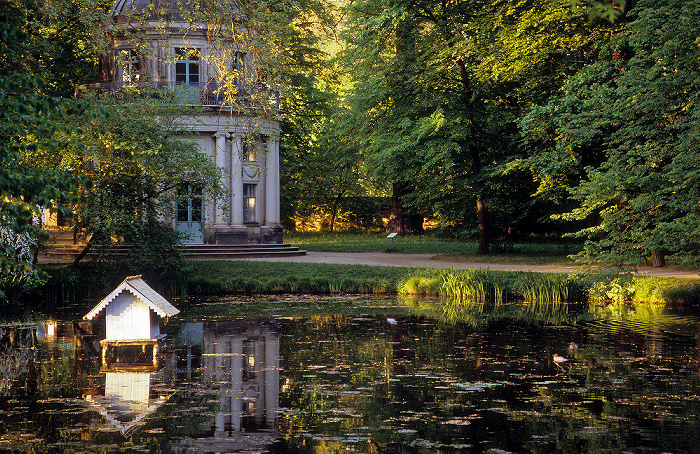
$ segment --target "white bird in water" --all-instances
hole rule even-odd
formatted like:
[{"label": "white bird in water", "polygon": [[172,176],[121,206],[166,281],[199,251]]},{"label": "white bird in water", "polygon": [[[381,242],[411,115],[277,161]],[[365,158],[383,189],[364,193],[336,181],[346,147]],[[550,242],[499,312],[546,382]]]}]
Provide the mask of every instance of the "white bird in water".
[{"label": "white bird in water", "polygon": [[557,354],[553,354],[553,361],[556,366],[563,371],[567,371],[563,368],[562,364],[568,361],[568,359],[564,357]]},{"label": "white bird in water", "polygon": [[386,319],[389,324],[393,325],[397,325],[398,323],[396,319],[389,317]]}]

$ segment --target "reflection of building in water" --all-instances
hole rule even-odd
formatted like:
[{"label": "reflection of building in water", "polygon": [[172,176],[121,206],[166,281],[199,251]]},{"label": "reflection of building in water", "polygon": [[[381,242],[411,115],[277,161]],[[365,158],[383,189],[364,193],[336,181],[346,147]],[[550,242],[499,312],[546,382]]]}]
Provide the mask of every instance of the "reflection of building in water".
[{"label": "reflection of building in water", "polygon": [[[201,324],[202,360],[202,379],[206,387],[218,391],[219,408],[213,421],[202,437],[187,443],[189,450],[193,452],[230,452],[264,447],[276,441],[278,426],[279,387],[279,328],[271,322],[238,320],[223,322],[210,322]],[[182,329],[192,341],[198,331],[196,327],[190,326]]]},{"label": "reflection of building in water", "polygon": [[138,426],[145,422],[145,418],[167,401],[169,394],[157,394],[151,385],[152,381],[159,374],[137,371],[122,370],[118,372],[105,372],[104,395],[99,395],[95,393],[85,395],[86,401],[92,403],[107,421],[108,424],[116,428],[126,437],[131,436]]}]

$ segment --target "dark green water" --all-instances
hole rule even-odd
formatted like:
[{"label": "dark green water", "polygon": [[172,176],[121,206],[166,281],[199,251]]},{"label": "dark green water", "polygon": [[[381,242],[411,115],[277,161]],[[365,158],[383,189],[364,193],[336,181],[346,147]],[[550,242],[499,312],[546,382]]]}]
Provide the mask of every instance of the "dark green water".
[{"label": "dark green water", "polygon": [[[60,321],[54,336],[44,323],[0,328],[0,450],[18,452],[178,452],[189,453],[248,452],[309,453],[524,453],[686,453],[700,450],[700,327],[697,316],[668,313],[662,310],[620,309],[589,313],[558,306],[539,316],[512,305],[496,311],[448,310],[435,304],[367,299],[284,299],[270,303],[211,302],[191,308],[182,319],[169,320],[162,330],[168,333],[167,348],[159,371],[123,365],[116,370],[100,371],[99,319],[93,336],[82,336],[70,321]],[[555,354],[568,359],[559,366],[552,361]]]}]

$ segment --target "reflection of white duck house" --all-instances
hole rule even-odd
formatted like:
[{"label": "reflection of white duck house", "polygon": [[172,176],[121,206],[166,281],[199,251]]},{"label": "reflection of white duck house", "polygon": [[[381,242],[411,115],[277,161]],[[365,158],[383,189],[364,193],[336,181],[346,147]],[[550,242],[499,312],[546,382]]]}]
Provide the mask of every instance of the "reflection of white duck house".
[{"label": "reflection of white duck house", "polygon": [[[115,30],[124,32],[113,35],[110,52],[102,58],[100,66],[101,90],[121,94],[133,86],[169,89],[182,96],[183,103],[201,107],[195,116],[182,119],[195,133],[186,140],[193,140],[223,171],[223,182],[232,192],[227,200],[211,200],[195,187],[180,188],[188,201],[179,204],[171,221],[176,230],[189,234],[190,243],[212,242],[219,244],[258,243],[281,243],[279,163],[279,124],[267,114],[278,110],[278,96],[263,88],[256,87],[250,57],[243,48],[236,48],[233,43],[211,42],[212,28],[182,19],[188,3],[175,0],[118,0],[111,11]],[[237,7],[233,1],[227,14],[234,15]],[[227,84],[226,97],[220,87]],[[139,35],[139,41],[135,43],[134,35]]]},{"label": "reflection of white duck house", "polygon": [[[161,335],[159,326],[160,318],[176,315],[180,311],[144,282],[139,275],[126,278],[121,284],[84,316],[85,320],[92,320],[104,310],[106,317],[106,338],[101,341],[102,349],[102,365],[108,368],[110,360],[109,350],[121,347],[141,346],[141,352],[155,368],[158,364],[159,346],[165,335]],[[143,359],[139,359],[138,363],[143,363]]]},{"label": "reflection of white duck house", "polygon": [[168,400],[170,395],[154,393],[151,386],[152,373],[144,372],[118,371],[120,372],[106,372],[105,377],[105,388],[104,395],[88,395],[84,398],[93,404],[100,413],[104,417],[108,424],[120,431],[126,437],[130,437],[138,427],[145,422],[146,418]]}]

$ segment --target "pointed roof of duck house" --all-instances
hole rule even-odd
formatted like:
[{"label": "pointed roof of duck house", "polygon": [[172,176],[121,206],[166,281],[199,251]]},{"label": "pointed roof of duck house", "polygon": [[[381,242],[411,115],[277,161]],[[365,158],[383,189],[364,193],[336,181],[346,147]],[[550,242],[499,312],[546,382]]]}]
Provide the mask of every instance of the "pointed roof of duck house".
[{"label": "pointed roof of duck house", "polygon": [[141,275],[127,277],[120,285],[101,301],[87,314],[83,318],[86,320],[92,320],[120,294],[125,291],[128,291],[136,297],[144,302],[157,314],[161,317],[173,316],[181,312],[141,279]]}]

